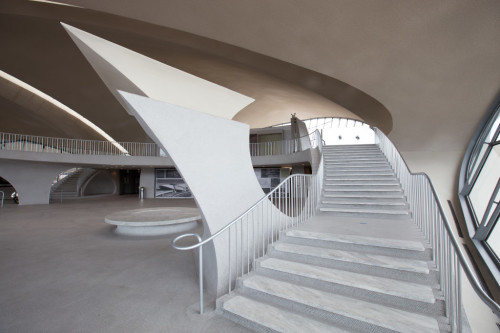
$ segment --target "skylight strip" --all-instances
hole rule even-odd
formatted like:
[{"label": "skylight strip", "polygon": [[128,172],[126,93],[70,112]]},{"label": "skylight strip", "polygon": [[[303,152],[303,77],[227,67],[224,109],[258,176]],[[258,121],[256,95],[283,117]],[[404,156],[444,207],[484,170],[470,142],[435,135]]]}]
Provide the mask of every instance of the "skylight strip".
[{"label": "skylight strip", "polygon": [[36,95],[77,119],[89,127],[103,137],[123,153],[129,155],[128,151],[109,135],[93,123],[78,113],[62,103],[32,86],[0,70],[0,77],[4,78],[9,81],[22,88]]}]

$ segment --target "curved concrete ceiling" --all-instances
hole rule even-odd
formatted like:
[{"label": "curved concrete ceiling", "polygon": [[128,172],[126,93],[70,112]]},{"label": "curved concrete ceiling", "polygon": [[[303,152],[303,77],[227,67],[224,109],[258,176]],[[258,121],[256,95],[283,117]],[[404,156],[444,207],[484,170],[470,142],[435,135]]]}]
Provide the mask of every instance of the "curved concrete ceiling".
[{"label": "curved concrete ceiling", "polygon": [[[78,8],[71,8],[39,3],[7,1],[0,5],[1,24],[0,38],[8,50],[0,55],[2,66],[22,79],[49,92],[84,115],[121,141],[134,140],[141,141],[148,140],[145,134],[132,117],[126,115],[78,51],[59,25],[59,20],[63,19],[85,30],[155,59],[249,96],[259,99],[236,116],[236,120],[247,122],[253,127],[262,127],[288,121],[291,113],[295,113],[303,119],[318,116],[335,116],[359,119],[373,116],[375,123],[389,131],[392,126],[391,116],[382,105],[366,94],[337,80],[276,60],[221,43],[154,25]],[[310,86],[317,87],[312,92]]]},{"label": "curved concrete ceiling", "polygon": [[[55,137],[72,138],[77,138],[97,140],[106,140],[114,143],[116,141],[95,125],[77,113],[53,98],[0,70],[0,95],[3,99],[4,105],[10,105],[7,112],[0,113],[0,131],[4,132],[17,133],[40,136],[47,132],[47,127],[52,131],[57,131],[60,133]],[[26,119],[38,120],[30,126],[23,126]]]},{"label": "curved concrete ceiling", "polygon": [[[500,42],[500,4],[497,0],[473,1],[407,1],[381,0],[368,2],[360,0],[268,1],[243,1],[147,0],[142,1],[122,0],[63,0],[59,2],[81,6],[88,9],[65,8],[53,5],[6,0],[0,5],[0,11],[5,14],[0,23],[5,29],[19,20],[31,23],[31,33],[46,29],[50,21],[59,17],[80,28],[140,52],[132,46],[148,48],[165,57],[169,56],[165,42],[173,46],[169,50],[188,50],[200,55],[262,72],[312,90],[339,104],[387,132],[394,128],[390,137],[403,150],[463,150],[483,114],[498,92],[500,85]],[[131,128],[135,127],[109,111],[110,118],[119,120],[114,125],[103,119],[107,127],[120,126]],[[107,95],[106,104],[118,112],[117,103],[112,103]],[[85,73],[87,83],[102,85]],[[85,102],[75,97],[81,107],[86,107]],[[68,55],[75,56],[74,50],[66,50]],[[133,36],[147,36],[144,41]],[[13,36],[11,30],[3,35]]]}]

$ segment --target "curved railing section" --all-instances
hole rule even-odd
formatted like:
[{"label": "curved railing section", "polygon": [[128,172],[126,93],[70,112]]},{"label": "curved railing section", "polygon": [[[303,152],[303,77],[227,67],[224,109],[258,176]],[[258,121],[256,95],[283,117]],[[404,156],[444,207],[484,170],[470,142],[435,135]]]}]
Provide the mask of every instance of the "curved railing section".
[{"label": "curved railing section", "polygon": [[282,155],[286,155],[295,153],[307,150],[313,146],[317,146],[316,142],[316,134],[312,133],[299,138],[294,139],[271,141],[256,143],[249,143],[250,153],[251,156],[265,156]]},{"label": "curved railing section", "polygon": [[0,132],[0,150],[6,150],[28,152],[39,152],[63,154],[98,155],[111,155],[152,157],[165,156],[159,147],[154,143],[120,142],[61,138],[8,133]]},{"label": "curved railing section", "polygon": [[[203,258],[202,252],[204,245],[225,234],[228,240],[227,248],[228,254],[228,292],[231,293],[237,278],[253,270],[257,259],[265,255],[269,246],[279,239],[280,235],[284,232],[299,225],[315,215],[320,201],[323,181],[323,166],[322,159],[317,174],[311,175],[298,174],[290,176],[284,180],[275,188],[238,217],[206,239],[202,240],[198,234],[186,234],[176,237],[172,242],[172,246],[179,250],[198,250],[199,264],[200,313],[203,314]],[[312,148],[322,151],[322,142],[319,132],[316,131]],[[192,245],[184,246],[180,245],[181,239],[196,237],[199,241]]]},{"label": "curved railing section", "polygon": [[[60,138],[9,133],[0,132],[0,150],[5,150],[27,152],[36,152],[66,154],[91,155],[108,155],[131,156],[154,157],[167,156],[156,143],[123,142],[117,142],[94,140]],[[251,156],[260,156],[287,155],[307,150],[313,146],[317,146],[315,133],[296,139],[264,142],[260,143],[250,143],[249,145]]]},{"label": "curved railing section", "polygon": [[468,264],[444,211],[436,191],[429,177],[424,173],[411,173],[405,161],[389,139],[378,129],[374,128],[379,147],[384,153],[401,183],[412,212],[414,221],[432,246],[434,263],[440,272],[440,286],[446,302],[446,314],[449,319],[452,332],[462,332],[462,312],[461,279],[460,274],[463,269],[473,289],[479,297],[496,315],[500,317],[500,306],[486,293]]}]

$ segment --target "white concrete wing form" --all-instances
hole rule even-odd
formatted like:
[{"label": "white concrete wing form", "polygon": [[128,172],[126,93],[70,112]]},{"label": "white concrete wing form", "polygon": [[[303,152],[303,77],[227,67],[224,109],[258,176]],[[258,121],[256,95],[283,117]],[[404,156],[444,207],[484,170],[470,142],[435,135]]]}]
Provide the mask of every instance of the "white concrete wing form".
[{"label": "white concrete wing form", "polygon": [[[136,113],[136,117],[151,138],[165,149],[193,193],[198,206],[202,213],[204,228],[204,238],[207,238],[232,221],[265,195],[255,177],[248,148],[249,125],[190,110],[163,102],[128,93],[121,92],[122,97],[130,104],[130,110]],[[207,283],[207,291],[211,294],[219,296],[227,291],[227,256],[227,235],[214,239],[213,248],[208,247],[208,251],[204,251],[204,260],[207,264],[204,272]]]},{"label": "white concrete wing form", "polygon": [[[248,147],[249,125],[229,120],[243,108],[254,101],[253,99],[174,68],[68,25],[62,23],[66,30],[107,86],[129,113],[134,114],[148,135],[168,153],[192,192],[201,211],[204,224],[204,238],[208,237],[236,218],[265,195],[255,177]],[[204,252],[205,262],[210,263],[204,273],[207,283],[207,289],[210,294],[220,296],[228,282],[227,265],[228,250],[226,236],[215,239],[212,248]]]},{"label": "white concrete wing form", "polygon": [[172,67],[106,40],[66,24],[61,23],[78,47],[113,94],[120,102],[126,108],[116,90],[121,90],[149,97],[193,110],[215,115],[224,118],[231,119],[242,109],[254,101],[254,99]]}]

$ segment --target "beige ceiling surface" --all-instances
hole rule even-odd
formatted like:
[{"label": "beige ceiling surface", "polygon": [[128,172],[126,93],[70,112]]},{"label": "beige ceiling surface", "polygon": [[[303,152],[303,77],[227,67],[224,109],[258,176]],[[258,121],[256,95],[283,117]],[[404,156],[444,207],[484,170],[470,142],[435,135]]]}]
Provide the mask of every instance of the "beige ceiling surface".
[{"label": "beige ceiling surface", "polygon": [[[66,19],[68,23],[164,62],[177,62],[177,67],[210,80],[229,81],[243,93],[261,100],[261,108],[245,110],[235,118],[261,126],[259,119],[277,119],[295,111],[294,107],[312,110],[327,106],[332,113],[350,110],[370,123],[384,129],[401,150],[463,150],[476,126],[500,88],[500,2],[496,0],[468,1],[463,0],[423,1],[378,0],[374,1],[354,0],[274,1],[232,0],[197,1],[191,0],[60,0],[87,8],[82,9],[24,1],[4,0],[0,4],[0,42],[4,47],[0,55],[0,65],[5,71],[17,76],[80,112],[119,140],[144,138],[144,133],[133,120],[124,116],[121,108],[62,31],[55,21]],[[226,68],[224,73],[216,68]]]},{"label": "beige ceiling surface", "polygon": [[[369,120],[389,132],[392,127],[392,119],[385,107],[371,97],[357,89],[335,79],[287,63],[219,42],[147,23],[90,10],[25,1],[5,0],[0,3],[0,43],[5,47],[0,54],[0,68],[66,104],[96,124],[119,141],[144,141],[148,139],[133,117],[129,116],[108,90],[59,23],[62,21],[162,62],[257,99],[234,118],[248,123],[253,127],[262,127],[288,121],[292,112],[303,119],[318,116],[335,116]],[[24,118],[23,123],[27,131],[34,131],[29,129],[30,118]],[[61,131],[53,131],[47,126],[45,135],[56,135]],[[32,127],[36,126],[36,119],[32,118]],[[1,112],[7,108],[1,107]]]},{"label": "beige ceiling surface", "polygon": [[124,0],[107,1],[93,0],[62,0],[65,2],[137,19],[185,31],[234,45],[306,68],[340,80],[367,93],[386,106],[393,118],[394,130],[390,135],[403,150],[416,150],[463,149],[479,120],[500,89],[500,0],[467,1],[463,0],[378,0],[374,1],[356,0],[323,0],[301,1],[280,0],[266,1],[242,0],[238,1],[226,0],[203,1],[189,0],[146,0],[142,1]]}]

